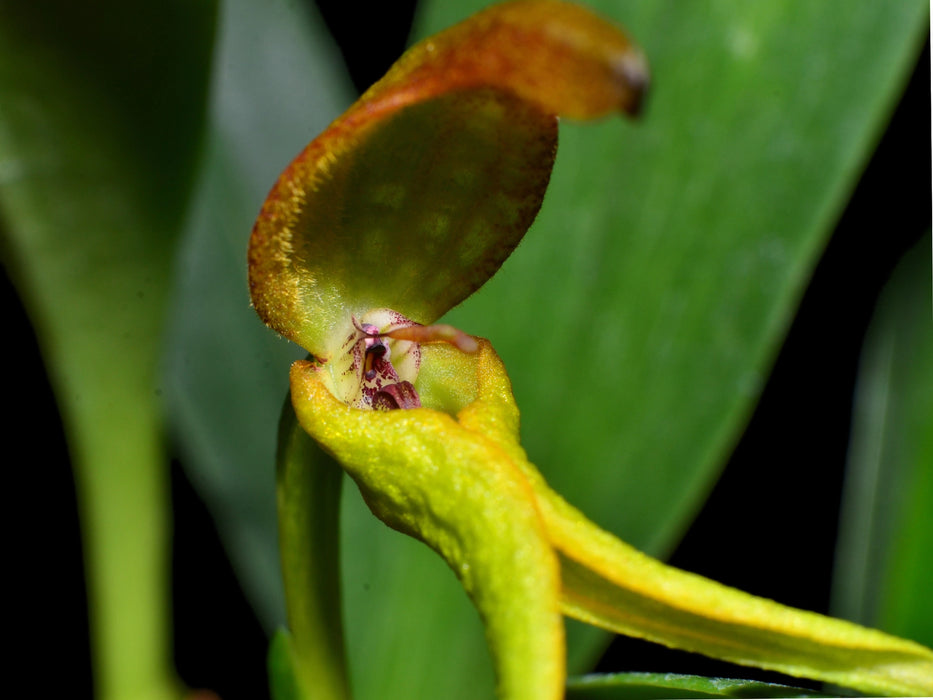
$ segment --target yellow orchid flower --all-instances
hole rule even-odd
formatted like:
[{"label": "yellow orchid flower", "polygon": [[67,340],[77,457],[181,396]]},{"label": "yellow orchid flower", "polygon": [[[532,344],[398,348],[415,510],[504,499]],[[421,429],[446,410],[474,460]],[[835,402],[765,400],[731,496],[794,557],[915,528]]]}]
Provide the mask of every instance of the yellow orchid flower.
[{"label": "yellow orchid flower", "polygon": [[424,542],[442,556],[457,576],[482,616],[494,661],[500,699],[561,699],[565,684],[564,614],[613,631],[739,663],[825,681],[871,694],[933,694],[933,652],[918,644],[846,622],[780,605],[664,565],[598,528],[548,487],[519,444],[519,415],[504,367],[489,343],[445,325],[430,325],[486,281],[516,246],[540,208],[556,149],[557,115],[588,119],[618,111],[636,113],[648,82],[645,59],[624,33],[580,6],[554,0],[524,0],[497,5],[416,46],[287,167],[264,204],[250,240],[250,285],[254,305],[265,322],[312,354],[291,369],[291,398],[280,433],[279,492],[281,546],[291,635],[275,640],[276,697],[349,698],[339,617],[336,542],[339,475],[315,463],[310,453],[320,445],[354,479],[371,511],[387,525]]}]

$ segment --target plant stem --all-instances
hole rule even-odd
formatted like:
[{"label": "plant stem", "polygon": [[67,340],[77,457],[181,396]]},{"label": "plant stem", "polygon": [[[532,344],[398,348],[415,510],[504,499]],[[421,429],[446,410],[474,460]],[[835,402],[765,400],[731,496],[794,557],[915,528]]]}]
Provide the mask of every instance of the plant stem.
[{"label": "plant stem", "polygon": [[281,418],[277,462],[277,491],[280,547],[288,623],[291,634],[291,659],[301,698],[309,700],[346,700],[350,698],[341,612],[339,537],[340,497],[343,473],[321,450],[297,423],[290,399],[286,399]]}]

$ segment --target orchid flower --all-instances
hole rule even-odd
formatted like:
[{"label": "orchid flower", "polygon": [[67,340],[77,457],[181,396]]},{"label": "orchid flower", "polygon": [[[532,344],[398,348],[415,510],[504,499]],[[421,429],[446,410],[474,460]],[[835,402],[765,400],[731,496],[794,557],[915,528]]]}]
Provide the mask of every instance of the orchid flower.
[{"label": "orchid flower", "polygon": [[338,477],[307,457],[317,446],[332,455],[357,484],[371,511],[389,526],[424,542],[446,560],[480,613],[494,661],[499,698],[541,700],[563,698],[565,678],[564,616],[665,645],[871,693],[903,695],[933,693],[933,652],[919,644],[743,593],[652,559],[599,528],[550,489],[520,446],[519,416],[506,371],[490,343],[436,321],[488,280],[517,245],[540,209],[557,149],[558,116],[590,120],[616,111],[636,115],[649,82],[645,58],[624,32],[580,6],[554,0],[520,0],[495,6],[415,46],[285,169],[266,200],[249,241],[249,278],[253,304],[264,322],[311,354],[291,367],[291,403],[283,416],[279,462],[280,533],[290,634],[275,641],[273,663],[285,666],[292,697],[348,698],[339,615],[336,544]]}]

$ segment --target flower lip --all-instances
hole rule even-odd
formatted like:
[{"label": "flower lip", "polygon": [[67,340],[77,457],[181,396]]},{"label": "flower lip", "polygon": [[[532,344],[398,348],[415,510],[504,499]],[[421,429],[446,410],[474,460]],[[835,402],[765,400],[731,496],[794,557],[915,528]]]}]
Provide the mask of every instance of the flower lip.
[{"label": "flower lip", "polygon": [[420,397],[411,382],[404,381],[387,386],[374,395],[372,405],[375,410],[387,410],[421,408],[421,404]]},{"label": "flower lip", "polygon": [[372,309],[359,319],[351,317],[351,329],[340,349],[329,362],[323,364],[328,386],[335,397],[354,408],[383,410],[421,407],[421,401],[414,384],[418,376],[422,360],[422,345],[432,343],[445,343],[466,354],[479,352],[479,345],[475,339],[449,325],[422,326],[390,309]]}]

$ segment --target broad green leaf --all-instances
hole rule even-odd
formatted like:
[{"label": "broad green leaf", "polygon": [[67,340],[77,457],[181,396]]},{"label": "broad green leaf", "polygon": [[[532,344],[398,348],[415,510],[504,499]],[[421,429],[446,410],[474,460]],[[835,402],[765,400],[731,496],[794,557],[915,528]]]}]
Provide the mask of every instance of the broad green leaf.
[{"label": "broad green leaf", "polygon": [[[493,341],[508,367],[523,416],[523,444],[555,489],[603,526],[650,553],[667,553],[703,498],[750,413],[805,282],[895,100],[927,30],[925,2],[889,2],[676,3],[647,0],[603,0],[589,4],[623,24],[642,47],[651,66],[653,86],[642,121],[632,126],[612,119],[597,127],[561,123],[560,150],[549,190],[535,225],[495,278],[445,320]],[[437,31],[484,5],[477,2],[426,2],[420,33]],[[585,662],[587,647],[571,642],[571,657]]]},{"label": "broad green leaf", "polygon": [[208,63],[214,27],[214,1],[145,4],[109,1],[89,6],[67,2],[1,3],[0,8],[0,202],[4,260],[31,317],[61,411],[75,471],[88,580],[89,606],[97,694],[102,698],[164,698],[179,694],[171,669],[169,596],[167,475],[157,371],[172,254],[184,208],[202,122]]},{"label": "broad green leaf", "polygon": [[902,260],[882,294],[869,329],[861,361],[841,521],[839,550],[834,578],[834,609],[836,614],[932,645],[933,641],[933,601],[930,596],[930,584],[933,579],[933,377],[933,311],[930,294],[930,240],[928,236]]},{"label": "broad green leaf", "polygon": [[826,697],[817,693],[785,685],[739,679],[711,678],[699,676],[651,673],[620,673],[603,675],[590,675],[568,679],[566,700],[662,700],[670,698],[793,698]]}]

